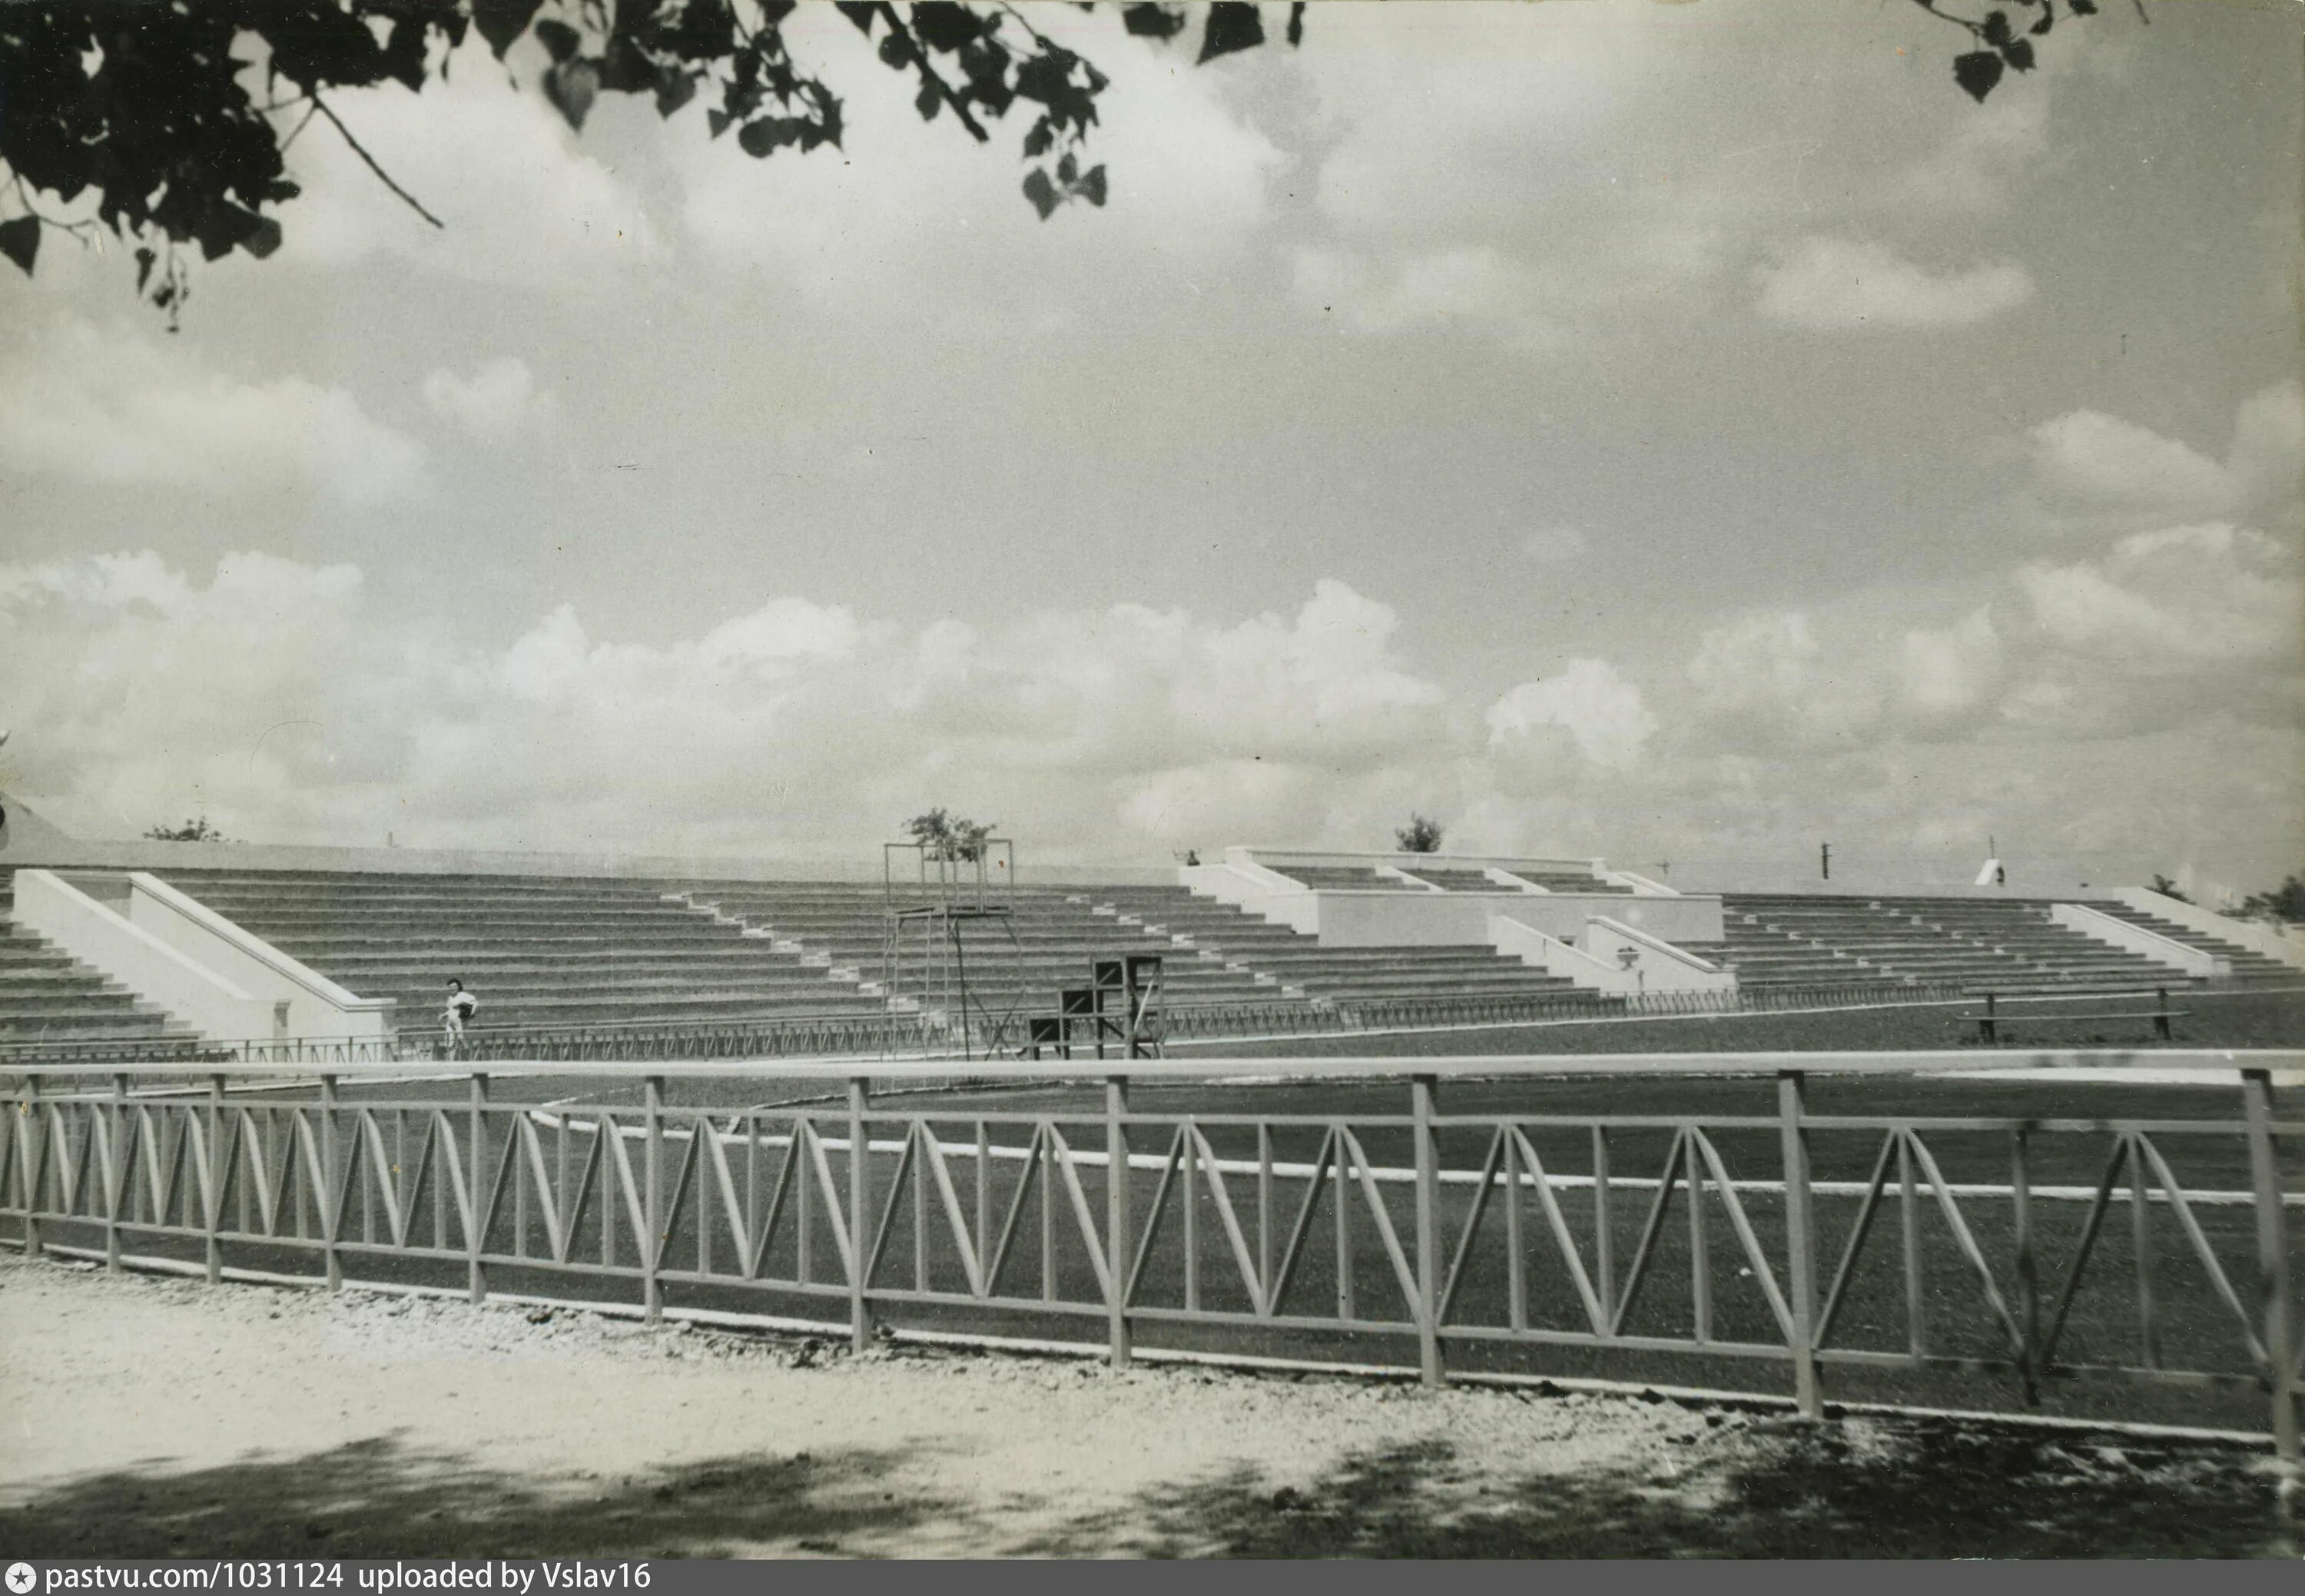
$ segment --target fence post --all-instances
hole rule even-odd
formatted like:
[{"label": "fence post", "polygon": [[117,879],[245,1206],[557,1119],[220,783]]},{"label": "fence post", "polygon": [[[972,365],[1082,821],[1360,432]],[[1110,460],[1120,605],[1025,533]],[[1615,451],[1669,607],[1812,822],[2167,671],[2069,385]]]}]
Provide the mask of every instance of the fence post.
[{"label": "fence post", "polygon": [[469,1298],[475,1305],[486,1301],[486,1272],[482,1263],[484,1195],[483,1111],[488,1093],[486,1075],[476,1071],[470,1077],[466,1231]]},{"label": "fence post", "polygon": [[105,1241],[107,1272],[117,1274],[124,1269],[120,1232],[121,1209],[128,1193],[128,1166],[123,1135],[127,1078],[123,1072],[112,1075],[111,1097],[106,1109],[106,1148],[108,1156],[104,1173]]},{"label": "fence post", "polygon": [[1419,1299],[1417,1311],[1421,1375],[1425,1386],[1437,1387],[1445,1382],[1439,1331],[1440,1292],[1439,1188],[1437,1152],[1433,1124],[1436,1077],[1415,1076],[1412,1089],[1416,1173],[1416,1281]]},{"label": "fence post", "polygon": [[319,1203],[323,1232],[323,1255],[327,1285],[332,1291],[341,1291],[343,1284],[341,1259],[337,1249],[342,1225],[336,1142],[336,1077],[325,1073],[320,1077],[321,1107],[320,1114],[322,1176],[324,1186]]},{"label": "fence post", "polygon": [[666,1226],[662,1206],[662,1128],[663,1078],[651,1076],[644,1082],[643,1204],[647,1234],[637,1239],[642,1273],[645,1323],[661,1323],[662,1309],[659,1273]]},{"label": "fence post", "polygon": [[26,1258],[37,1258],[43,1252],[40,1228],[36,1214],[40,1197],[39,1162],[41,1123],[41,1079],[35,1070],[28,1067],[25,1105],[20,1123],[19,1180],[24,1210],[22,1249]]},{"label": "fence post", "polygon": [[852,1350],[859,1353],[868,1349],[872,1333],[867,1302],[865,1273],[871,1241],[869,1234],[869,1147],[865,1117],[867,1097],[866,1078],[852,1078],[848,1083],[849,1139],[849,1276]]},{"label": "fence post", "polygon": [[2027,1405],[2038,1406],[2040,1372],[2037,1361],[2040,1344],[2038,1264],[2032,1216],[2029,1127],[2020,1125],[2012,1134],[2012,1225],[2020,1336],[2022,1345],[2020,1376]]},{"label": "fence post", "polygon": [[2297,1403],[2284,1199],[2272,1121],[2269,1071],[2253,1068],[2241,1072],[2258,1233],[2259,1288],[2266,1348],[2268,1355],[2273,1427],[2278,1455],[2285,1462],[2300,1461],[2300,1435]]},{"label": "fence post", "polygon": [[1123,1117],[1127,1110],[1127,1084],[1125,1077],[1113,1077],[1107,1080],[1105,1094],[1108,1161],[1106,1245],[1109,1280],[1108,1320],[1110,1365],[1118,1370],[1129,1368],[1132,1361],[1131,1329],[1127,1302],[1130,1254],[1128,1133]]},{"label": "fence post", "polygon": [[224,1100],[225,1077],[219,1073],[210,1075],[208,1107],[208,1167],[204,1208],[206,1274],[208,1284],[220,1284],[224,1276],[220,1230],[225,1186],[231,1175],[224,1158]]},{"label": "fence post", "polygon": [[1807,1135],[1805,1125],[1805,1074],[1798,1071],[1782,1071],[1778,1082],[1793,1346],[1792,1350],[1796,1402],[1803,1417],[1821,1419],[1823,1409],[1815,1343],[1816,1280]]}]

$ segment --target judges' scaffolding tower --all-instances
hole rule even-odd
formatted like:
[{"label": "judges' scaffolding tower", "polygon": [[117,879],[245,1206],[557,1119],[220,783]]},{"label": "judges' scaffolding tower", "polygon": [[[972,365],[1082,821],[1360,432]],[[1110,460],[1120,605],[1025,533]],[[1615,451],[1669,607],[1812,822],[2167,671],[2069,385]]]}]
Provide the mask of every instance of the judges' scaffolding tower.
[{"label": "judges' scaffolding tower", "polygon": [[[1013,981],[984,980],[982,953],[997,953],[1004,946],[1012,956],[1011,971],[1022,964],[1022,950],[1014,924],[1014,847],[1009,839],[986,838],[970,844],[899,842],[884,843],[884,984],[893,1007],[940,1012],[957,1029],[964,1060],[1016,1044],[1018,993]],[[972,986],[968,951],[972,942],[980,949],[978,986]]]}]

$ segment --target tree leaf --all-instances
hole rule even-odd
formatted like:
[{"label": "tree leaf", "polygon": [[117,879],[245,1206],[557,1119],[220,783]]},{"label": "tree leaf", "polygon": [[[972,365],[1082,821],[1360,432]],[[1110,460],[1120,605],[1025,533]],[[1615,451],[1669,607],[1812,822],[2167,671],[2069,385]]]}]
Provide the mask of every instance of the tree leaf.
[{"label": "tree leaf", "polygon": [[1198,64],[1204,64],[1218,56],[1262,45],[1265,39],[1257,5],[1242,0],[1219,0],[1209,8]]},{"label": "tree leaf", "polygon": [[2070,12],[2076,15],[2093,15],[2097,13],[2097,9],[2095,0],[2068,0]]},{"label": "tree leaf", "polygon": [[32,275],[39,243],[42,225],[36,217],[27,216],[0,224],[0,253],[14,263],[28,276]]},{"label": "tree leaf", "polygon": [[547,19],[535,24],[535,36],[545,47],[556,64],[565,63],[576,53],[582,43],[580,33],[566,24],[553,19]]},{"label": "tree leaf", "polygon": [[157,252],[149,247],[140,247],[135,252],[137,266],[137,290],[140,294],[144,291],[151,270],[157,259]]},{"label": "tree leaf", "polygon": [[580,132],[599,89],[598,71],[592,63],[580,58],[564,62],[548,70],[541,83],[546,95],[575,131]]},{"label": "tree leaf", "polygon": [[656,101],[660,118],[668,118],[684,107],[696,93],[696,81],[693,74],[677,67],[667,65],[659,69],[656,88]]},{"label": "tree leaf", "polygon": [[869,38],[878,12],[877,4],[869,3],[858,3],[855,0],[837,0],[835,8]]},{"label": "tree leaf", "polygon": [[1045,169],[1035,167],[1024,180],[1022,191],[1037,210],[1042,220],[1048,220],[1061,201],[1061,198]]},{"label": "tree leaf", "polygon": [[1964,54],[1955,58],[1953,64],[1954,74],[1960,86],[1979,102],[1983,102],[2003,74],[2003,63],[2000,55],[1993,51],[1979,51]]},{"label": "tree leaf", "polygon": [[472,22],[498,60],[527,28],[540,8],[542,0],[472,0]]},{"label": "tree leaf", "polygon": [[1092,205],[1101,208],[1105,205],[1107,199],[1107,184],[1106,167],[1101,163],[1091,169],[1076,187],[1076,192],[1087,199]]},{"label": "tree leaf", "polygon": [[2001,53],[2008,64],[2021,72],[2032,70],[2035,64],[2034,48],[2028,39],[2016,38],[2003,46]]},{"label": "tree leaf", "polygon": [[1306,10],[1306,0],[1294,0],[1290,6],[1286,35],[1288,44],[1293,47],[1301,46],[1303,31],[1303,21]]},{"label": "tree leaf", "polygon": [[2005,12],[1995,10],[1988,13],[1983,24],[1983,36],[1986,42],[1997,46],[2006,44],[2012,37],[2011,23]]},{"label": "tree leaf", "polygon": [[252,257],[260,260],[267,258],[278,249],[283,241],[283,231],[278,222],[271,218],[259,217],[255,226],[242,242],[241,247]]},{"label": "tree leaf", "polygon": [[916,111],[924,121],[934,121],[943,103],[943,98],[934,82],[923,80],[914,102]]},{"label": "tree leaf", "polygon": [[1127,4],[1121,9],[1125,30],[1128,34],[1166,40],[1182,31],[1187,25],[1187,19],[1180,9],[1146,0],[1142,3]]}]

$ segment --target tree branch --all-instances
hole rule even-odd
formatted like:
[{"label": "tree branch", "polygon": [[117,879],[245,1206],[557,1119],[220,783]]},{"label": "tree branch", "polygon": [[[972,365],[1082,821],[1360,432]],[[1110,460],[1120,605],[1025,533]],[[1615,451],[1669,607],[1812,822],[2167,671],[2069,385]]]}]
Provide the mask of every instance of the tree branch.
[{"label": "tree branch", "polygon": [[1968,19],[1940,10],[1932,0],[1912,0],[1915,4],[1928,13],[1965,30],[1974,37],[1982,38],[1982,29],[1980,25]]},{"label": "tree branch", "polygon": [[445,224],[394,180],[360,143],[332,109],[314,92],[311,98],[314,108],[332,124],[348,146],[390,191],[436,228],[445,230]]}]

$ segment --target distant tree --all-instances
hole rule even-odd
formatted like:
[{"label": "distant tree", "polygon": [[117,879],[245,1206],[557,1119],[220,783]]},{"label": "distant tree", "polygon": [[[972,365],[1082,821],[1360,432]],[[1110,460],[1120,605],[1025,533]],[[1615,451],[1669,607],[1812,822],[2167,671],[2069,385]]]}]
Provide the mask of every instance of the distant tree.
[{"label": "distant tree", "polygon": [[203,815],[196,819],[188,820],[177,828],[157,824],[142,834],[148,840],[197,842],[223,842],[230,841]]},{"label": "distant tree", "polygon": [[1410,853],[1427,854],[1438,852],[1443,840],[1443,829],[1438,823],[1413,811],[1409,824],[1395,832],[1399,850]]},{"label": "distant tree", "polygon": [[2180,902],[2190,903],[2193,901],[2172,879],[2164,875],[2156,873],[2152,877],[2148,889],[2155,892]]},{"label": "distant tree", "polygon": [[982,858],[992,827],[991,824],[981,824],[949,815],[944,808],[937,807],[907,822],[907,833],[923,848],[925,858],[931,861],[975,863]]},{"label": "distant tree", "polygon": [[2253,916],[2267,916],[2289,922],[2305,922],[2305,871],[2291,874],[2274,892],[2249,895],[2242,903],[2243,913]]},{"label": "distant tree", "polygon": [[[499,60],[525,35],[549,57],[538,88],[578,131],[600,93],[651,96],[663,118],[703,98],[710,137],[730,133],[751,157],[842,146],[845,102],[783,34],[796,0],[0,0],[0,254],[30,275],[46,231],[59,230],[94,248],[105,235],[132,244],[137,289],[174,320],[191,287],[181,250],[192,245],[210,261],[236,250],[262,260],[284,241],[279,212],[300,196],[283,154],[319,118],[398,200],[435,227],[446,226],[345,125],[327,96],[394,81],[415,94],[448,73],[451,50],[476,31]],[[988,125],[1020,108],[1033,119],[1021,141],[1023,194],[1044,220],[1068,202],[1106,203],[1106,167],[1084,159],[1110,80],[1091,61],[1050,38],[1014,4],[844,3],[836,9],[872,40],[881,65],[917,82],[913,106],[924,121],[946,115],[979,144],[991,141]],[[1976,17],[1913,0],[1975,44],[1952,64],[1958,86],[1981,102],[2008,72],[2033,69],[2035,44],[2060,18],[2094,13],[2093,0],[1974,0]],[[1258,4],[1221,0],[1199,10],[1198,64],[1265,44]],[[1188,32],[1195,20],[1183,4],[1137,3],[1119,6],[1127,33],[1163,43]],[[1287,8],[1286,39],[1300,43],[1307,11],[1301,0]],[[92,195],[92,217],[54,213]]]}]

